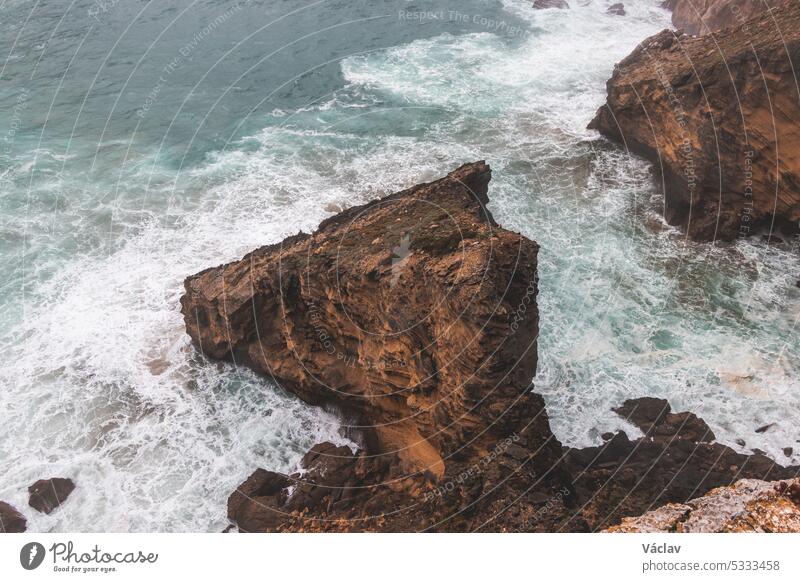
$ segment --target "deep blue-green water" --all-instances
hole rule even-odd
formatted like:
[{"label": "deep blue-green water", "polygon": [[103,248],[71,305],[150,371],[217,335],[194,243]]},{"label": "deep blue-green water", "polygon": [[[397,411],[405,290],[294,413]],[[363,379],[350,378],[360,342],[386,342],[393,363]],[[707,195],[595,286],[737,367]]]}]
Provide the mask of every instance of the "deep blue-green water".
[{"label": "deep blue-green water", "polygon": [[[36,531],[215,531],[224,527],[226,496],[257,466],[288,471],[310,445],[321,440],[343,441],[335,417],[302,404],[245,370],[201,360],[189,346],[178,309],[183,277],[315,225],[336,210],[448,172],[461,163],[485,158],[494,168],[490,206],[499,222],[540,242],[542,334],[537,389],[546,395],[555,432],[567,445],[597,444],[600,433],[617,428],[638,433],[608,410],[629,396],[654,395],[702,415],[726,445],[740,438],[787,464],[781,449],[800,438],[797,323],[800,313],[798,249],[744,241],[726,247],[691,244],[659,219],[660,197],[646,165],[584,129],[603,98],[612,67],[644,38],[670,24],[658,0],[627,0],[625,18],[606,15],[606,0],[573,1],[571,10],[535,11],[523,0],[407,0],[287,1],[7,0],[0,5],[0,265],[3,275],[0,297],[0,499],[25,508],[27,486],[40,477],[70,476],[80,484],[66,505],[51,515],[29,514],[29,528]],[[772,421],[777,425],[761,435],[753,430]]]}]

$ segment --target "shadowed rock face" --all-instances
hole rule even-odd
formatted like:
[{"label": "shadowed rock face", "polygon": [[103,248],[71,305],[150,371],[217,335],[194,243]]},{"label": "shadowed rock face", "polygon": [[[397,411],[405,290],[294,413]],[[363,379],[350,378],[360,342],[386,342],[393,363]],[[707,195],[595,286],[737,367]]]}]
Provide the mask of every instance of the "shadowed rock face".
[{"label": "shadowed rock face", "polygon": [[777,483],[751,479],[739,481],[730,487],[718,488],[701,497],[682,504],[669,504],[635,518],[625,518],[620,525],[609,528],[609,532],[639,533],[662,532],[717,533],[745,532],[776,533],[800,533],[800,479],[781,481]]},{"label": "shadowed rock face", "polygon": [[664,190],[665,217],[669,223],[685,227],[691,237],[701,240],[725,239],[778,230],[789,236],[796,233],[800,214],[800,134],[796,120],[800,117],[800,96],[794,72],[800,62],[800,3],[794,2],[787,6],[761,15],[742,26],[699,38],[678,37],[674,31],[664,31],[646,40],[617,67],[607,85],[608,100],[589,126],[654,162]]},{"label": "shadowed rock face", "polygon": [[288,475],[257,469],[228,499],[228,515],[241,531],[586,531],[601,528],[668,502],[682,502],[743,477],[778,479],[797,474],[760,455],[749,457],[715,443],[707,425],[691,413],[672,413],[667,401],[647,398],[624,402],[616,411],[647,433],[634,442],[619,432],[601,446],[578,450],[562,447],[550,430],[543,399],[528,388],[535,369],[538,322],[535,243],[499,227],[486,209],[489,168],[481,162],[464,166],[444,178],[344,212],[323,222],[316,232],[256,250],[241,260],[188,277],[182,304],[188,332],[199,349],[213,358],[231,358],[275,378],[282,386],[314,404],[332,405],[357,422],[365,446],[356,451],[329,443],[316,444],[301,461],[301,471]]},{"label": "shadowed rock face", "polygon": [[673,413],[666,400],[651,398],[639,398],[624,402],[615,412],[645,432],[641,439],[632,440],[622,431],[607,436],[607,442],[601,446],[565,450],[565,467],[572,476],[578,498],[582,500],[580,515],[596,530],[617,524],[623,517],[636,516],[670,502],[684,503],[722,485],[727,486],[741,479],[775,480],[796,478],[800,473],[800,467],[782,467],[762,454],[745,455],[714,441],[713,433],[705,422],[690,412]]},{"label": "shadowed rock face", "polygon": [[672,22],[675,27],[695,36],[703,35],[713,31],[717,31],[730,27],[745,25],[746,21],[755,17],[771,8],[776,8],[788,3],[788,0],[666,0],[662,6],[672,11]]}]

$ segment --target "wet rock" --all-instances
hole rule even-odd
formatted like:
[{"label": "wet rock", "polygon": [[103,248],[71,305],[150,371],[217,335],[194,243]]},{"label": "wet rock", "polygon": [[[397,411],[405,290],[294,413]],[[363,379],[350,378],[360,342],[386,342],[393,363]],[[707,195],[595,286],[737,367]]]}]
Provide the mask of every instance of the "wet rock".
[{"label": "wet rock", "polygon": [[793,454],[793,448],[791,447],[785,447],[784,449],[783,447],[783,452],[786,457],[791,457]]},{"label": "wet rock", "polygon": [[12,506],[5,502],[0,501],[0,533],[21,533],[26,531],[26,520],[24,516]]},{"label": "wet rock", "polygon": [[770,228],[780,232],[800,221],[800,158],[787,153],[800,150],[800,133],[796,131],[796,120],[800,115],[793,65],[800,57],[800,1],[791,3],[747,21],[747,27],[731,28],[701,38],[681,38],[677,32],[668,29],[642,42],[629,56],[619,63],[607,85],[608,99],[589,126],[655,164],[664,192],[664,217],[668,223],[683,227],[694,240],[728,240],[758,234]]},{"label": "wet rock", "polygon": [[764,433],[771,429],[772,427],[776,426],[776,423],[769,423],[769,424],[761,426],[754,431],[757,433]]},{"label": "wet rock", "polygon": [[[653,398],[628,400],[614,411],[630,420],[646,433],[641,439],[630,440],[621,433],[602,446],[565,450],[566,471],[575,476],[576,493],[583,506],[582,515],[592,530],[605,528],[615,524],[625,517],[638,516],[652,507],[670,503],[682,504],[717,487],[729,485],[739,478],[768,479],[787,479],[797,475],[798,467],[783,467],[763,455],[744,455],[718,443],[712,443],[713,438],[704,421],[689,413],[674,414],[666,401]],[[664,513],[648,517],[655,523],[665,521],[673,514],[680,515],[686,508],[670,507]],[[690,426],[689,430],[676,430],[681,426]]]},{"label": "wet rock", "polygon": [[800,533],[800,480],[788,480],[777,483],[751,479],[737,481],[733,486],[714,489],[705,495],[682,504],[669,504],[638,517],[623,519],[621,524],[605,530],[612,532],[682,532],[705,533],[752,532]]},{"label": "wet rock", "polygon": [[29,494],[29,505],[38,511],[49,514],[55,509],[63,503],[75,488],[73,481],[67,478],[57,478],[43,479],[36,482],[28,488]]},{"label": "wet rock", "polygon": [[606,13],[613,15],[622,16],[626,15],[625,7],[623,3],[614,3],[609,6]]},{"label": "wet rock", "polygon": [[786,242],[780,237],[775,235],[762,235],[762,240],[770,245],[781,245]]},{"label": "wet rock", "polygon": [[697,442],[712,442],[716,437],[704,421],[691,412],[672,413],[670,405],[666,400],[648,397],[626,400],[621,406],[612,410],[642,430],[649,437],[665,439],[672,438],[682,438]]},{"label": "wet rock", "polygon": [[564,9],[568,9],[570,4],[565,0],[535,0],[533,3],[533,9],[546,9],[551,8]]}]

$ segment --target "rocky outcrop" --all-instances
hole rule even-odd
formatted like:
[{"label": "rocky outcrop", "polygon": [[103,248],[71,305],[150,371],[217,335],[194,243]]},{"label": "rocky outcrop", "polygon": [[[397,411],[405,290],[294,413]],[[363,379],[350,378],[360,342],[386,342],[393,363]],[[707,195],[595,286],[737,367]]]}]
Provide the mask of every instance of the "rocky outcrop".
[{"label": "rocky outcrop", "polygon": [[739,481],[731,486],[714,489],[706,495],[683,504],[669,504],[656,510],[650,511],[639,517],[623,519],[620,525],[609,528],[608,532],[641,533],[673,532],[708,533],[754,532],[765,533],[800,533],[800,479],[775,482],[748,479]]},{"label": "rocky outcrop", "polygon": [[486,207],[490,168],[481,162],[462,167],[446,177],[348,210],[322,222],[313,234],[299,234],[279,244],[259,248],[239,261],[204,271],[186,280],[182,306],[188,334],[207,357],[233,359],[271,377],[309,403],[336,407],[359,424],[372,450],[397,453],[406,471],[444,475],[448,456],[463,454],[464,447],[484,451],[519,427],[537,412],[527,390],[536,368],[538,321],[535,299],[537,244],[520,235],[498,227]]},{"label": "rocky outcrop", "polygon": [[49,514],[55,509],[63,503],[75,488],[73,481],[67,478],[57,478],[44,479],[39,480],[28,488],[29,494],[29,505],[38,511]]},{"label": "rocky outcrop", "polygon": [[480,162],[463,166],[446,177],[343,212],[322,222],[318,229],[254,251],[241,260],[207,270],[186,279],[182,307],[188,333],[199,350],[211,358],[228,358],[266,375],[310,403],[333,407],[350,426],[348,433],[361,445],[356,449],[320,442],[305,455],[297,472],[288,475],[258,468],[228,499],[228,515],[241,531],[590,531],[666,503],[684,501],[742,477],[783,478],[790,472],[762,456],[747,457],[716,443],[709,427],[692,413],[673,413],[665,400],[643,399],[625,402],[616,410],[646,434],[636,441],[619,432],[601,446],[578,450],[563,447],[551,433],[543,399],[529,389],[535,370],[538,327],[536,243],[498,226],[487,209],[490,168]]},{"label": "rocky outcrop", "polygon": [[27,527],[27,522],[24,516],[11,505],[5,502],[0,501],[0,533],[21,533],[26,531]]},{"label": "rocky outcrop", "polygon": [[[536,367],[538,326],[536,265],[538,248],[533,241],[499,227],[486,207],[490,168],[480,161],[462,167],[445,177],[342,212],[322,222],[313,234],[298,234],[280,244],[260,248],[236,262],[211,269],[186,279],[182,308],[188,333],[200,351],[213,358],[230,358],[265,374],[307,402],[335,408],[356,427],[353,432],[364,448],[359,453],[311,451],[304,461],[303,485],[292,489],[292,495],[277,486],[289,482],[273,475],[255,474],[242,489],[257,491],[260,504],[291,514],[277,523],[273,517],[248,521],[235,498],[228,507],[232,518],[250,528],[298,529],[296,517],[311,507],[327,516],[304,524],[305,529],[417,529],[425,527],[470,528],[485,514],[488,520],[502,479],[507,494],[514,481],[496,462],[488,475],[478,470],[484,458],[509,456],[519,477],[538,470],[544,492],[557,471],[560,446],[550,431],[542,399],[529,390]],[[387,517],[374,507],[408,509]],[[436,496],[436,490],[448,484],[459,491]]]},{"label": "rocky outcrop", "polygon": [[748,22],[746,27],[733,28],[701,38],[682,37],[672,31],[664,31],[644,41],[632,54],[619,63],[607,85],[608,99],[589,126],[654,162],[664,193],[664,211],[667,222],[685,227],[691,237],[701,240],[729,239],[780,230],[786,235],[795,235],[800,219],[800,135],[796,120],[800,114],[800,95],[793,70],[800,61],[800,3],[793,2],[788,6],[768,12]]},{"label": "rocky outcrop", "polygon": [[675,27],[695,36],[721,30],[730,27],[738,26],[745,27],[747,21],[772,8],[776,8],[786,4],[790,0],[666,0],[662,6],[672,11],[672,22]]}]

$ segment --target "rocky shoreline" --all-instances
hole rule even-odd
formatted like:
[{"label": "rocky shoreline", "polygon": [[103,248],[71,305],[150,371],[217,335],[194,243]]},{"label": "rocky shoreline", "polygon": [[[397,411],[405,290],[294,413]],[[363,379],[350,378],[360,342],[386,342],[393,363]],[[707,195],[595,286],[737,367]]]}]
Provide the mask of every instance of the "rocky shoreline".
[{"label": "rocky shoreline", "polygon": [[209,357],[233,360],[266,375],[307,402],[336,409],[349,425],[347,434],[359,443],[358,451],[328,443],[317,444],[303,458],[300,471],[288,476],[259,467],[228,499],[228,516],[240,532],[359,531],[598,531],[667,503],[682,503],[742,479],[789,479],[797,476],[800,467],[783,468],[762,454],[744,455],[716,442],[707,424],[689,412],[673,413],[665,400],[645,398],[629,401],[615,411],[645,433],[633,441],[624,432],[606,435],[604,445],[582,449],[564,448],[551,431],[544,401],[528,384],[536,369],[538,325],[536,243],[500,227],[486,208],[491,171],[483,161],[460,167],[446,177],[343,212],[327,220],[312,234],[298,234],[279,244],[263,247],[235,262],[210,269],[186,279],[182,307],[187,329],[196,347]]}]

